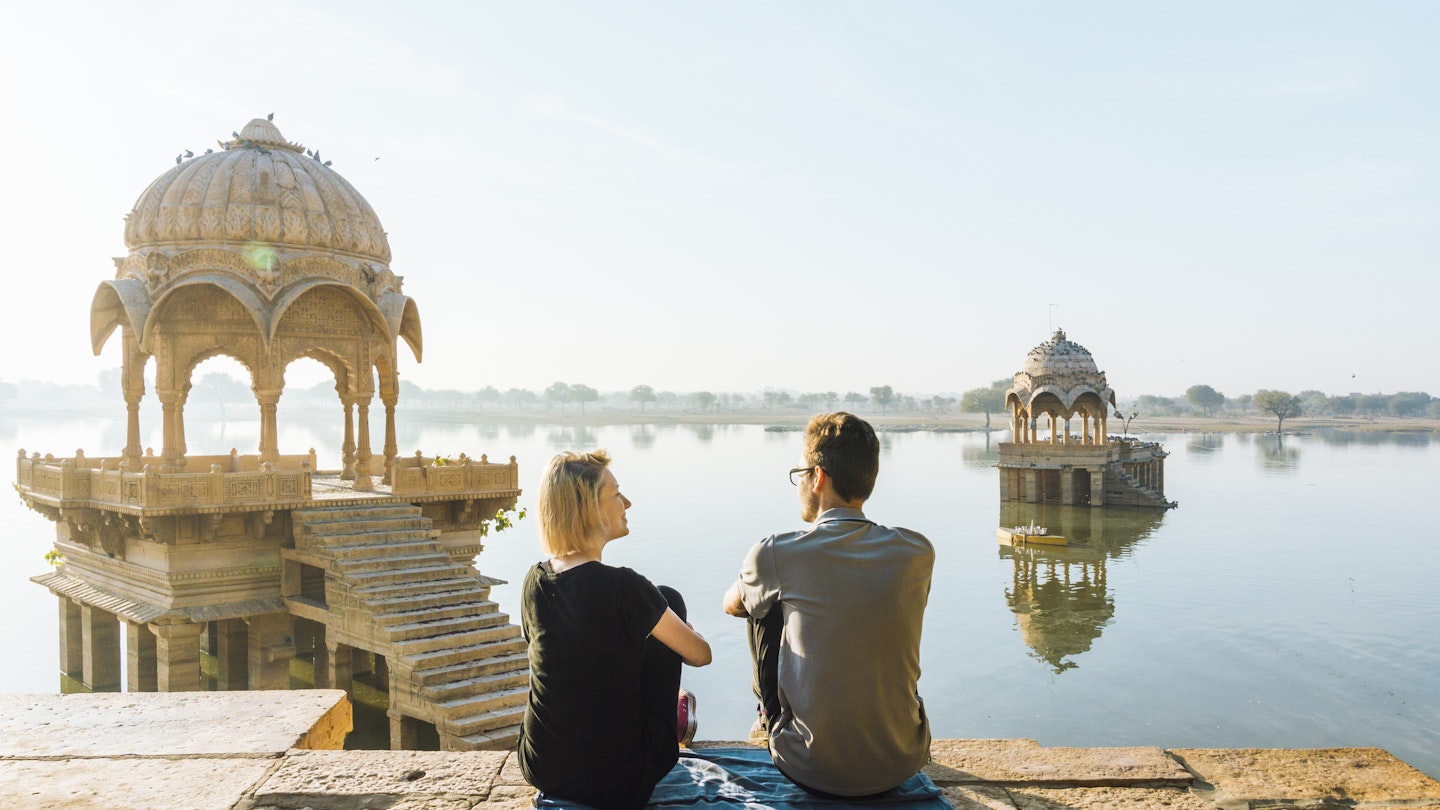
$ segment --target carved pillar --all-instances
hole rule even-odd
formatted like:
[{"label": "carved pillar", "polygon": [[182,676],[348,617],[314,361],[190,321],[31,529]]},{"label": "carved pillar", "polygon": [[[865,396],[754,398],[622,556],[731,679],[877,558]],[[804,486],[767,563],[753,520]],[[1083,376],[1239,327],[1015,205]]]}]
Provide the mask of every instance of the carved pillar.
[{"label": "carved pillar", "polygon": [[261,413],[259,452],[261,462],[277,462],[279,456],[277,418],[276,419],[278,401],[282,391],[277,389],[257,389],[252,389],[260,405]]},{"label": "carved pillar", "polygon": [[371,395],[364,395],[363,398],[357,400],[358,424],[357,472],[353,487],[354,491],[373,491],[373,485],[369,472],[369,464],[372,457],[368,416],[368,411]]},{"label": "carved pillar", "polygon": [[201,681],[199,637],[202,627],[199,623],[164,624],[153,624],[149,626],[156,636],[157,684],[160,692],[200,691]]},{"label": "carved pillar", "polygon": [[59,600],[59,628],[60,670],[62,674],[79,680],[83,673],[83,636],[80,605],[67,597],[61,596]]},{"label": "carved pillar", "polygon": [[290,617],[286,614],[278,613],[248,617],[248,641],[249,689],[283,690],[289,688],[289,665],[296,651],[291,636]]},{"label": "carved pillar", "polygon": [[1082,412],[1082,429],[1083,433],[1082,442],[1085,445],[1092,445],[1091,416],[1088,412]]},{"label": "carved pillar", "polygon": [[184,396],[181,391],[173,389],[157,389],[157,395],[162,404],[162,447],[160,472],[177,472],[184,469],[186,451],[183,427],[183,404]]},{"label": "carved pillar", "polygon": [[385,428],[385,443],[383,449],[385,465],[383,483],[389,486],[392,482],[392,470],[398,454],[398,446],[396,438],[395,413],[395,408],[398,397],[398,389],[390,393],[381,395],[384,404],[386,421]]},{"label": "carved pillar", "polygon": [[1031,503],[1037,503],[1040,499],[1040,492],[1039,471],[1034,469],[1028,469],[1023,472],[1025,493],[1024,494],[1024,501]]},{"label": "carved pillar", "polygon": [[82,636],[82,683],[93,691],[105,691],[120,687],[120,651],[119,622],[115,615],[95,607],[82,604],[80,608]]},{"label": "carved pillar", "polygon": [[1076,470],[1072,468],[1060,470],[1061,498],[1061,503],[1065,505],[1075,505],[1075,484]]},{"label": "carved pillar", "polygon": [[243,619],[231,619],[214,622],[212,631],[216,637],[217,678],[216,689],[222,691],[240,691],[248,688],[248,660],[247,627]]},{"label": "carved pillar", "polygon": [[1097,435],[1098,433],[1098,443],[1105,444],[1108,442],[1108,425],[1106,416],[1103,412],[1098,418]]},{"label": "carved pillar", "polygon": [[390,720],[390,750],[415,750],[418,746],[418,720],[407,716],[392,708],[387,713]]},{"label": "carved pillar", "polygon": [[340,476],[342,480],[354,480],[356,475],[356,450],[353,419],[354,400],[350,398],[342,398],[344,410],[344,436],[342,446],[342,470]]},{"label": "carved pillar", "polygon": [[1090,506],[1096,507],[1105,505],[1105,468],[1101,467],[1091,471],[1091,497]]},{"label": "carved pillar", "polygon": [[156,692],[158,688],[157,669],[157,652],[156,637],[146,624],[127,621],[126,630],[127,669],[126,679],[128,692]]}]

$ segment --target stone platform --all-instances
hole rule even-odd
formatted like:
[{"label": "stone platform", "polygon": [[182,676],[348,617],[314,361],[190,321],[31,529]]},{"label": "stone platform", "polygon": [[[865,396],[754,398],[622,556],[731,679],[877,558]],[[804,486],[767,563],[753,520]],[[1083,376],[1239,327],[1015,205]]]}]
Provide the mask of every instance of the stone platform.
[{"label": "stone platform", "polygon": [[[0,695],[0,808],[223,810],[518,810],[530,807],[532,795],[510,752],[339,751],[350,725],[350,705],[340,690],[283,692]],[[1266,749],[1048,748],[1029,740],[936,740],[926,771],[959,810],[1059,810],[1063,808],[1170,808],[1174,810],[1256,810],[1268,808],[1440,808],[1440,784],[1382,750],[1371,748],[1306,750]],[[741,746],[741,742],[704,742],[696,747]]]}]

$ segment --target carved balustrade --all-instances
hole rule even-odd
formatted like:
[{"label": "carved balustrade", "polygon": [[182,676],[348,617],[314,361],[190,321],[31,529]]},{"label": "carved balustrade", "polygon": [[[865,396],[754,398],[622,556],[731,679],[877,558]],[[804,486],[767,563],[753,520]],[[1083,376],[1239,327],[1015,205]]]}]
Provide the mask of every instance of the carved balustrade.
[{"label": "carved balustrade", "polygon": [[491,463],[484,454],[478,462],[462,454],[455,460],[425,456],[417,451],[416,456],[396,458],[392,472],[391,493],[396,496],[414,496],[473,493],[514,494],[518,492],[518,466],[512,455],[508,463]]},{"label": "carved balustrade", "polygon": [[193,456],[186,459],[188,472],[159,473],[159,458],[147,454],[139,471],[120,469],[122,460],[109,458],[91,459],[78,450],[74,458],[33,455],[27,457],[22,449],[17,459],[16,487],[26,500],[55,506],[128,507],[143,509],[164,509],[242,505],[255,503],[303,501],[311,498],[315,454],[281,456],[273,463],[235,453],[219,456]]}]

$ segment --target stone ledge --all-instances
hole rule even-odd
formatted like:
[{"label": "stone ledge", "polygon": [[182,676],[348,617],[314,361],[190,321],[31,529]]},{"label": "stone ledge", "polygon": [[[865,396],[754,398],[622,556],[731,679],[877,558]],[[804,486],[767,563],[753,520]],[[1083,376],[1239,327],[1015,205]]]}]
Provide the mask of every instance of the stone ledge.
[{"label": "stone ledge", "polygon": [[934,740],[931,747],[932,762],[924,770],[940,786],[978,784],[1091,787],[1134,786],[1187,788],[1194,777],[1160,748],[1049,748],[1027,739]]},{"label": "stone ledge", "polygon": [[1171,751],[1196,777],[1195,792],[1223,810],[1234,810],[1278,806],[1305,807],[1440,807],[1440,783],[1379,748],[1339,748],[1335,749],[1176,749]]},{"label": "stone ledge", "polygon": [[276,759],[191,757],[166,758],[103,757],[82,759],[0,760],[0,807],[30,810],[108,810],[164,808],[168,810],[228,810],[277,764]]},{"label": "stone ledge", "polygon": [[506,752],[366,751],[291,751],[280,766],[251,792],[256,806],[288,808],[313,807],[322,797],[328,806],[391,807],[395,801],[420,799],[442,802],[463,799],[471,804],[488,799],[506,760],[511,756]]}]

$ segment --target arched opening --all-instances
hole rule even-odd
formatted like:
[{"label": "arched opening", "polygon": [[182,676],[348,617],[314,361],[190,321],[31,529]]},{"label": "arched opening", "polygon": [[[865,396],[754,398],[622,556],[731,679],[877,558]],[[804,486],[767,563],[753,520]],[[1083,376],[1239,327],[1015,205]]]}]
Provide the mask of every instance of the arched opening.
[{"label": "arched opening", "polygon": [[260,427],[259,411],[252,389],[251,374],[245,366],[233,358],[222,354],[202,360],[189,372],[190,389],[186,399],[187,438],[191,451],[201,455],[220,455],[235,449],[245,453],[258,446]]}]

